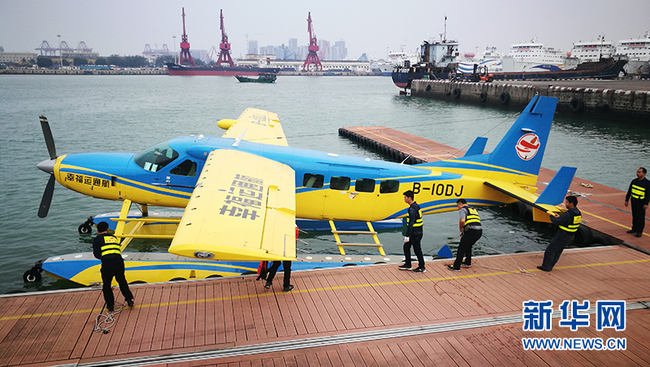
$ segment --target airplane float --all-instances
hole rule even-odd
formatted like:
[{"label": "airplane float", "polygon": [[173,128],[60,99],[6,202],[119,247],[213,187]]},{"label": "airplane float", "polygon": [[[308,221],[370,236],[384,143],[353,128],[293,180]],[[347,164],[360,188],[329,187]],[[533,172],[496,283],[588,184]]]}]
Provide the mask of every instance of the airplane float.
[{"label": "airplane float", "polygon": [[[113,153],[89,153],[57,155],[48,121],[41,115],[41,123],[50,158],[38,164],[38,168],[51,174],[38,213],[39,217],[45,217],[50,207],[55,181],[67,188],[96,198],[124,201],[117,219],[115,235],[123,239],[122,248],[133,238],[171,238],[169,254],[124,253],[129,282],[146,282],[234,275],[256,270],[260,260],[296,260],[296,218],[330,221],[335,236],[347,232],[337,230],[333,221],[368,222],[369,232],[373,233],[371,222],[405,217],[408,211],[402,193],[412,189],[424,215],[457,210],[456,201],[462,197],[472,206],[502,205],[520,200],[533,206],[534,220],[549,222],[547,212],[558,212],[576,168],[563,167],[540,195],[536,195],[536,182],[547,142],[557,102],[556,98],[535,96],[492,152],[484,153],[487,138],[477,138],[463,157],[434,162],[410,165],[289,147],[277,115],[263,110],[247,109],[235,120],[220,120],[217,125],[227,131],[221,137],[199,136],[178,137],[155,145],[137,154]],[[41,271],[87,285],[101,282],[99,271],[100,263],[89,252],[55,257],[41,261],[23,276],[32,280]],[[181,216],[150,215],[148,206],[185,208]],[[139,204],[141,213],[134,216],[131,210],[132,203]],[[150,232],[155,225],[167,229]]]}]

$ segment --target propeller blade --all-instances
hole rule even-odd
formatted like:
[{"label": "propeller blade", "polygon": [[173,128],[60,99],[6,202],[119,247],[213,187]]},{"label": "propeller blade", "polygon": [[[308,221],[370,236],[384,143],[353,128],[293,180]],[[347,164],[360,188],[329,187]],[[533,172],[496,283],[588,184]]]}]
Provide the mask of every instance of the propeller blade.
[{"label": "propeller blade", "polygon": [[50,159],[54,159],[57,157],[55,145],[52,133],[50,128],[49,123],[46,117],[41,114],[39,117],[45,140],[49,155],[50,155]]},{"label": "propeller blade", "polygon": [[56,181],[54,175],[51,175],[44,192],[43,195],[38,212],[38,217],[43,218],[47,216],[52,199],[53,195],[54,187]]}]

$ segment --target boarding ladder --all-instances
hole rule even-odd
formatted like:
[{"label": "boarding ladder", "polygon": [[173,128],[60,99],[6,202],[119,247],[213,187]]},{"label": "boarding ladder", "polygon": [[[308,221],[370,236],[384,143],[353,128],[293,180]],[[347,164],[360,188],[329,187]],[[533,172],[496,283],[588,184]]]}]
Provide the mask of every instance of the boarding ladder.
[{"label": "boarding ladder", "polygon": [[[368,231],[352,231],[338,230],[332,220],[329,220],[331,231],[334,236],[339,250],[341,255],[345,255],[344,246],[365,247],[377,247],[377,248],[382,256],[386,256],[383,247],[378,238],[377,233],[372,226],[371,222],[366,222],[368,227]],[[360,235],[372,235],[374,243],[346,243],[342,242],[339,235],[341,234]]]}]

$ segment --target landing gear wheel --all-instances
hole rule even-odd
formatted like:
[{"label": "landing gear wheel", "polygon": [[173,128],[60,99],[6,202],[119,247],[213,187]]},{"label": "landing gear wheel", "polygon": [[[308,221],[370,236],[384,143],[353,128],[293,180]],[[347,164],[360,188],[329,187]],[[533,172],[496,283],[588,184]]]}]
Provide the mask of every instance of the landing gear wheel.
[{"label": "landing gear wheel", "polygon": [[83,224],[81,224],[78,228],[78,232],[81,234],[88,234],[92,232],[92,228],[89,224],[85,223]]},{"label": "landing gear wheel", "polygon": [[42,277],[38,268],[32,268],[24,273],[23,275],[23,279],[25,283],[32,283],[41,281]]},{"label": "landing gear wheel", "polygon": [[92,225],[94,224],[93,217],[91,216],[82,224],[78,227],[78,232],[81,234],[90,234],[92,231]]}]

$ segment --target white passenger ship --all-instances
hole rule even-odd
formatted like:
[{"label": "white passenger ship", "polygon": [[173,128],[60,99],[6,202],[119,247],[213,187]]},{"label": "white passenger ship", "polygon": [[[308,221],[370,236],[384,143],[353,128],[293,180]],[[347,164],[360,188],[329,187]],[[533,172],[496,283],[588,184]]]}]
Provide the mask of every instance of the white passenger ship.
[{"label": "white passenger ship", "polygon": [[512,44],[510,49],[509,54],[503,57],[503,72],[554,71],[565,70],[566,56],[562,50],[544,46],[543,44],[537,43],[534,39],[529,43]]},{"label": "white passenger ship", "polygon": [[502,72],[503,70],[502,60],[500,55],[497,51],[497,47],[486,47],[486,50],[482,54],[480,58],[466,59],[458,63],[458,70],[465,74],[471,74],[474,69],[474,64],[478,64],[478,68],[482,68],[486,67],[489,72]]},{"label": "white passenger ship", "polygon": [[578,58],[580,63],[589,62],[598,62],[602,58],[610,58],[614,56],[616,52],[616,46],[611,42],[604,40],[604,36],[600,36],[597,41],[581,41],[573,43],[573,47],[571,51],[571,56]]},{"label": "white passenger ship", "polygon": [[650,30],[643,37],[632,39],[621,40],[616,50],[616,55],[623,55],[627,56],[629,60],[624,69],[629,74],[650,74]]},{"label": "white passenger ship", "polygon": [[390,76],[395,66],[401,67],[404,66],[404,61],[408,60],[411,65],[413,65],[419,62],[420,55],[417,52],[413,53],[408,53],[403,50],[396,52],[389,52],[387,61],[378,63],[378,66],[381,71],[383,75],[387,75]]}]

